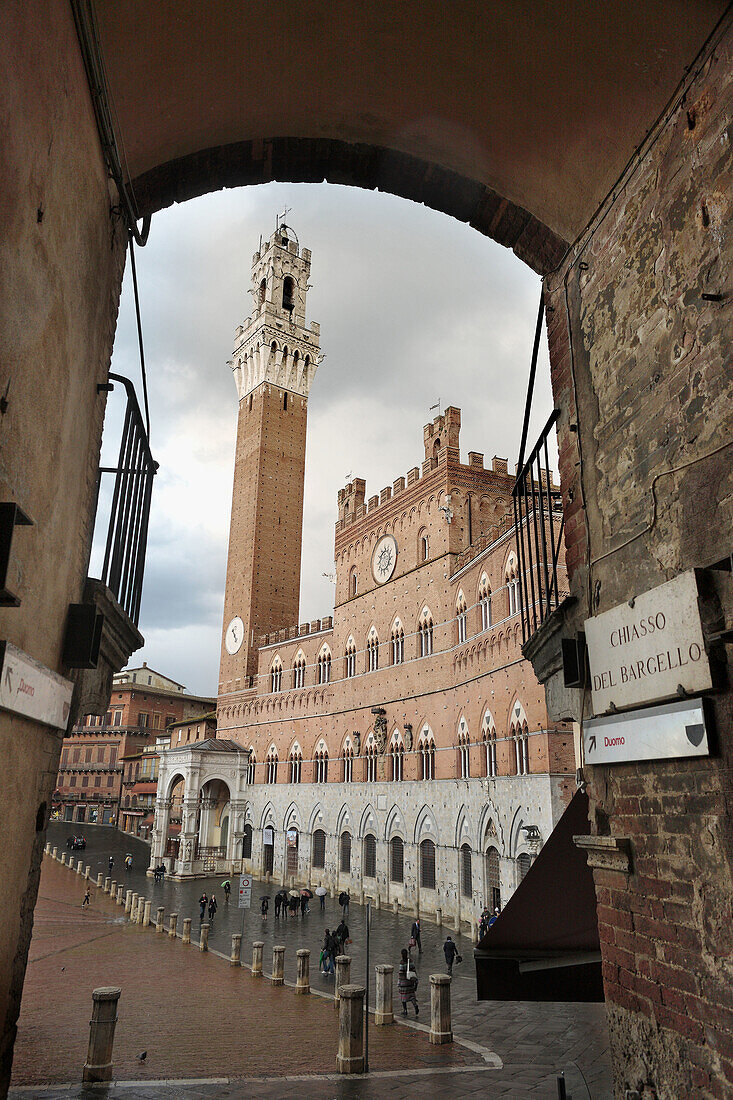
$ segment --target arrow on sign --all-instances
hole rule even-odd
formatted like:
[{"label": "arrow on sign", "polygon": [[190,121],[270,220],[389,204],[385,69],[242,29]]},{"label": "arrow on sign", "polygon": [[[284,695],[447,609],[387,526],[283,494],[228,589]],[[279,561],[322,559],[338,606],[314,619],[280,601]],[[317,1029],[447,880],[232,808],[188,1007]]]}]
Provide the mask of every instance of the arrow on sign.
[{"label": "arrow on sign", "polygon": [[12,693],[11,667],[7,666],[5,676],[6,684],[10,692]]},{"label": "arrow on sign", "polygon": [[589,738],[589,752],[596,750],[596,735],[591,735]]}]

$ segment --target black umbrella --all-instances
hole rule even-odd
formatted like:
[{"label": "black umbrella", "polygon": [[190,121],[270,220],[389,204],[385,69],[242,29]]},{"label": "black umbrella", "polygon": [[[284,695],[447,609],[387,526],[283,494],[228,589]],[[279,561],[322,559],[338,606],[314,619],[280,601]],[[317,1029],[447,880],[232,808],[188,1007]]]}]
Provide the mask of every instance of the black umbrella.
[{"label": "black umbrella", "polygon": [[261,898],[261,900],[269,900],[271,896],[272,895],[262,895]]},{"label": "black umbrella", "polygon": [[310,899],[314,896],[312,892],[312,891],[306,888],[301,890],[301,896],[304,896]]}]

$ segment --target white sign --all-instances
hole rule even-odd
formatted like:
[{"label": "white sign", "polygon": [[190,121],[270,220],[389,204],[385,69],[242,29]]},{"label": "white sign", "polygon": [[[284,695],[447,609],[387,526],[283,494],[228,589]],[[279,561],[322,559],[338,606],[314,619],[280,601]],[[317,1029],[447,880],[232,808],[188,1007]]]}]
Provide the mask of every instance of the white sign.
[{"label": "white sign", "polygon": [[678,758],[709,755],[707,731],[702,699],[680,701],[625,714],[611,715],[589,720],[583,723],[584,760],[586,764],[609,764],[643,760]]},{"label": "white sign", "polygon": [[251,908],[252,875],[240,875],[239,879],[238,908]]},{"label": "white sign", "polygon": [[60,729],[67,728],[74,685],[46,667],[8,642],[0,642],[0,708]]},{"label": "white sign", "polygon": [[709,663],[705,649],[698,605],[697,581],[693,571],[688,571],[627,603],[584,622],[590,667],[593,709],[596,715],[676,696],[680,687],[689,695],[712,688]]}]

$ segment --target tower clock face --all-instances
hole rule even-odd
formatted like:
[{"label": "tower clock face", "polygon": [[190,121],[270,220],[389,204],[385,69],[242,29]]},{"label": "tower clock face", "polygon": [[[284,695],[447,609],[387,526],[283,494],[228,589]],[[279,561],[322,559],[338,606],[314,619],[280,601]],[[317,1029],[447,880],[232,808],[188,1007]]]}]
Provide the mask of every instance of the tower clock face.
[{"label": "tower clock face", "polygon": [[232,619],[227,627],[225,637],[225,648],[230,655],[236,654],[241,647],[244,639],[244,625],[242,620],[238,615]]},{"label": "tower clock face", "polygon": [[391,535],[385,535],[377,543],[372,560],[372,571],[375,581],[379,584],[383,584],[391,578],[395,569],[397,556],[397,544],[395,538]]}]

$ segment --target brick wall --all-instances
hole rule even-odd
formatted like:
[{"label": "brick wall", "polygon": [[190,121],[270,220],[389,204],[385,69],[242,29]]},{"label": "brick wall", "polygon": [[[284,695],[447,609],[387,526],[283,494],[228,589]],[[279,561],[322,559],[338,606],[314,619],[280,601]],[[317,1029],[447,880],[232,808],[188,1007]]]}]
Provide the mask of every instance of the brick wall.
[{"label": "brick wall", "polygon": [[[733,512],[732,449],[733,373],[731,369],[731,182],[732,39],[730,22],[640,152],[562,268],[545,280],[553,390],[561,414],[559,425],[560,469],[564,497],[566,560],[577,605],[573,625],[693,567],[707,567],[730,553]],[[649,1097],[728,1096],[733,1095],[733,843],[731,793],[733,786],[732,704],[723,651],[711,651],[721,677],[711,703],[718,737],[710,759],[637,764],[587,770],[594,830],[631,840],[628,870],[595,870],[617,1098],[630,1089]]]}]

